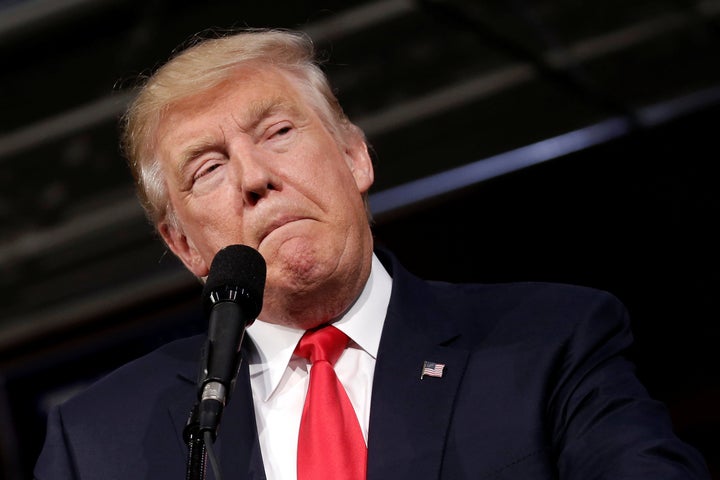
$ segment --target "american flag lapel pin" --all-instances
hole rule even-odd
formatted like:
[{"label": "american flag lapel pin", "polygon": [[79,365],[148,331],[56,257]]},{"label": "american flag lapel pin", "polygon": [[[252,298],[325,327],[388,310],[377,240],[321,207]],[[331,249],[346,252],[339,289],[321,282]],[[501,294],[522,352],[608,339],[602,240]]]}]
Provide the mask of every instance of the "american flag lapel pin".
[{"label": "american flag lapel pin", "polygon": [[426,376],[435,377],[439,378],[443,376],[443,372],[446,364],[436,363],[437,362],[424,361],[420,379],[422,379]]}]

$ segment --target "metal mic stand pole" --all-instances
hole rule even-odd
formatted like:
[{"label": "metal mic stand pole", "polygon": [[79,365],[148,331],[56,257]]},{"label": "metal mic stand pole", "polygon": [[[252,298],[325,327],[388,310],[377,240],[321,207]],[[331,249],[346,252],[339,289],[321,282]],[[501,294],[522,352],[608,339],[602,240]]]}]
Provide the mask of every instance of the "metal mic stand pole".
[{"label": "metal mic stand pole", "polygon": [[207,454],[206,447],[199,427],[198,414],[198,403],[196,403],[191,413],[183,433],[184,439],[188,447],[188,454],[186,468],[186,480],[205,480]]}]

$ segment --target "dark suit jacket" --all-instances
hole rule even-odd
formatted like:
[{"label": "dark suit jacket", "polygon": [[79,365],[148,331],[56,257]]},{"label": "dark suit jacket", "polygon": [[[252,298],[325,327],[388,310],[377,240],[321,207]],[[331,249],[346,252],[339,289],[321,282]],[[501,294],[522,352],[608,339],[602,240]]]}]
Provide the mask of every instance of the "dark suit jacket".
[{"label": "dark suit jacket", "polygon": [[[625,308],[610,294],[582,287],[536,283],[454,285],[421,280],[408,273],[393,258],[381,258],[395,281],[377,358],[369,427],[368,480],[482,479],[706,479],[710,477],[701,455],[675,437],[664,405],[651,399],[634,374],[634,367],[622,356],[632,341]],[[170,344],[123,367],[51,412],[45,446],[36,466],[36,479],[156,480],[185,478],[187,451],[181,435],[196,397],[196,380],[202,336]],[[214,445],[225,479],[265,479],[255,424],[247,365],[240,372]],[[424,360],[446,364],[442,377],[420,377]],[[214,478],[208,467],[207,478]]]}]

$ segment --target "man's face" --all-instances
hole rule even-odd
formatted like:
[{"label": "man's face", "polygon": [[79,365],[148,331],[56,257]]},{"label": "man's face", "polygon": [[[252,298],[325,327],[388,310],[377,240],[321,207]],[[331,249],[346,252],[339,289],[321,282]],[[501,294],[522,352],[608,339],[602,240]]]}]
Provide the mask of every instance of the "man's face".
[{"label": "man's face", "polygon": [[171,249],[196,276],[206,276],[216,251],[230,244],[245,244],[257,249],[268,262],[266,301],[273,302],[272,295],[320,286],[334,276],[336,281],[348,281],[349,276],[358,274],[356,265],[369,261],[372,244],[361,194],[368,190],[373,180],[373,170],[365,144],[358,138],[343,146],[338,143],[300,94],[290,77],[276,70],[246,67],[215,89],[175,105],[165,115],[158,129],[157,153],[168,188],[170,202],[178,224],[161,223],[158,228]]}]

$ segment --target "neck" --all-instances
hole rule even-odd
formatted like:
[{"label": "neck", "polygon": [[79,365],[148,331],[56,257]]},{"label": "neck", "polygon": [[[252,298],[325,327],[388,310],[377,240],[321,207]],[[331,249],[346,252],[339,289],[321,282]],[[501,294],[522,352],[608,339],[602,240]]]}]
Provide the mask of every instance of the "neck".
[{"label": "neck", "polygon": [[372,263],[372,251],[368,257],[356,270],[340,278],[335,277],[309,288],[268,294],[268,288],[260,317],[264,322],[277,324],[304,330],[314,328],[320,325],[333,322],[347,312],[361,294],[369,277]]}]

